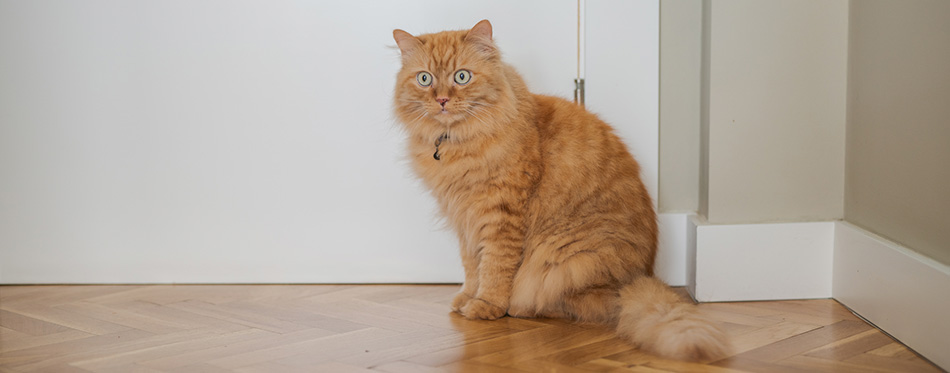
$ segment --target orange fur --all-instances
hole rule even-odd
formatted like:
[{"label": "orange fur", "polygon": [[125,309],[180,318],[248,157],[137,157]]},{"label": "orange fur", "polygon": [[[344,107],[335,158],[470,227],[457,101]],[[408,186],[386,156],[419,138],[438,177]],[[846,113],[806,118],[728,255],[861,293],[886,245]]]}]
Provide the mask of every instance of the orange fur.
[{"label": "orange fur", "polygon": [[[484,20],[471,29],[414,36],[397,29],[393,35],[402,53],[402,69],[398,72],[394,101],[395,113],[408,132],[408,147],[414,170],[433,192],[443,213],[459,237],[466,280],[451,307],[469,319],[494,319],[507,315],[522,317],[560,317],[616,325],[619,334],[648,351],[672,358],[709,359],[723,354],[724,334],[699,316],[695,307],[652,276],[657,243],[657,224],[652,202],[639,177],[639,167],[611,127],[581,107],[560,98],[531,94],[515,70],[503,62],[491,38],[491,24]],[[471,72],[471,80],[461,85],[452,78],[461,69]],[[417,79],[421,71],[430,74],[422,85]]]}]

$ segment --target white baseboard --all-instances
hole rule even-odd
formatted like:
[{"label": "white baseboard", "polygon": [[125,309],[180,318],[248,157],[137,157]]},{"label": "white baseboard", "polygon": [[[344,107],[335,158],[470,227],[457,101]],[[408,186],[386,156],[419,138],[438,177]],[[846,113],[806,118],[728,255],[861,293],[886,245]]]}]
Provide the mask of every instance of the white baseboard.
[{"label": "white baseboard", "polygon": [[687,286],[687,239],[688,219],[693,214],[679,213],[662,213],[658,215],[659,235],[659,246],[654,268],[656,276],[671,286]]},{"label": "white baseboard", "polygon": [[689,220],[689,266],[694,273],[690,276],[688,288],[695,299],[701,302],[826,298],[832,297],[832,266],[835,222],[816,222],[761,224],[710,225],[694,217]]},{"label": "white baseboard", "polygon": [[950,324],[947,320],[950,313],[950,267],[935,261],[848,223],[838,221],[835,228],[833,297],[865,318],[944,369],[950,369]]},{"label": "white baseboard", "polygon": [[787,299],[834,298],[944,369],[950,367],[950,323],[946,322],[950,309],[950,266],[942,264],[846,222],[825,222],[717,225],[709,224],[694,216],[686,218],[685,245],[687,286],[693,297],[702,302]]}]

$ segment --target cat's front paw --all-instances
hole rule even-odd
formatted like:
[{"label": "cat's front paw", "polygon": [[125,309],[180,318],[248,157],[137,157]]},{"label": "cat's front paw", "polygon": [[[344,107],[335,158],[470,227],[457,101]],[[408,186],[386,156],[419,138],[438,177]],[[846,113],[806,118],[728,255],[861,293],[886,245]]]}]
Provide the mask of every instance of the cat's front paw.
[{"label": "cat's front paw", "polygon": [[494,320],[503,317],[506,313],[508,309],[493,305],[479,298],[471,298],[459,311],[462,315],[468,319],[473,319]]},{"label": "cat's front paw", "polygon": [[451,305],[452,310],[459,313],[462,313],[462,308],[466,306],[473,298],[469,295],[463,292],[459,292],[454,298]]}]

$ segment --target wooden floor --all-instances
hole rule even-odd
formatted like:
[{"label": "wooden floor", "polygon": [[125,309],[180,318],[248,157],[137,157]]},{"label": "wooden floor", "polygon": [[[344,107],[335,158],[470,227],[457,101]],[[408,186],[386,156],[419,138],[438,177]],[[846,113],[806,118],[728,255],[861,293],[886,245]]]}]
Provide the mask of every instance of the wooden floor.
[{"label": "wooden floor", "polygon": [[833,300],[784,301],[704,304],[699,307],[723,324],[734,342],[734,357],[704,365],[665,360],[638,352],[602,326],[575,325],[558,320],[504,318],[496,321],[469,321],[449,312],[448,304],[458,286],[6,286],[0,287],[0,372],[144,372],[163,371],[186,372],[326,372],[561,371],[662,372],[704,371],[797,372],[836,371],[897,372],[940,372],[937,368],[857,317]]}]

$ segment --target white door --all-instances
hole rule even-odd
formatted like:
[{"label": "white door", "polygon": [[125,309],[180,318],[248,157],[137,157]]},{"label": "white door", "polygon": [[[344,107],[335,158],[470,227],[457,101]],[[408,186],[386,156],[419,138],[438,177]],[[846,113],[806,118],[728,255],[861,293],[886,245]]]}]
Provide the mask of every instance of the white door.
[{"label": "white door", "polygon": [[[410,173],[403,156],[403,133],[392,120],[390,100],[399,60],[390,32],[397,27],[413,33],[469,28],[482,18],[490,19],[504,58],[519,69],[534,92],[571,97],[577,66],[577,1],[347,1],[325,2],[273,1],[158,1],[0,2],[0,283],[290,283],[459,282],[462,278],[454,236],[443,229],[432,200]],[[653,194],[656,190],[656,70],[657,2],[598,1],[588,5],[588,105],[618,127],[624,137],[653,145],[631,144],[644,166],[644,174]],[[593,58],[598,52],[628,61],[609,61]]]}]

